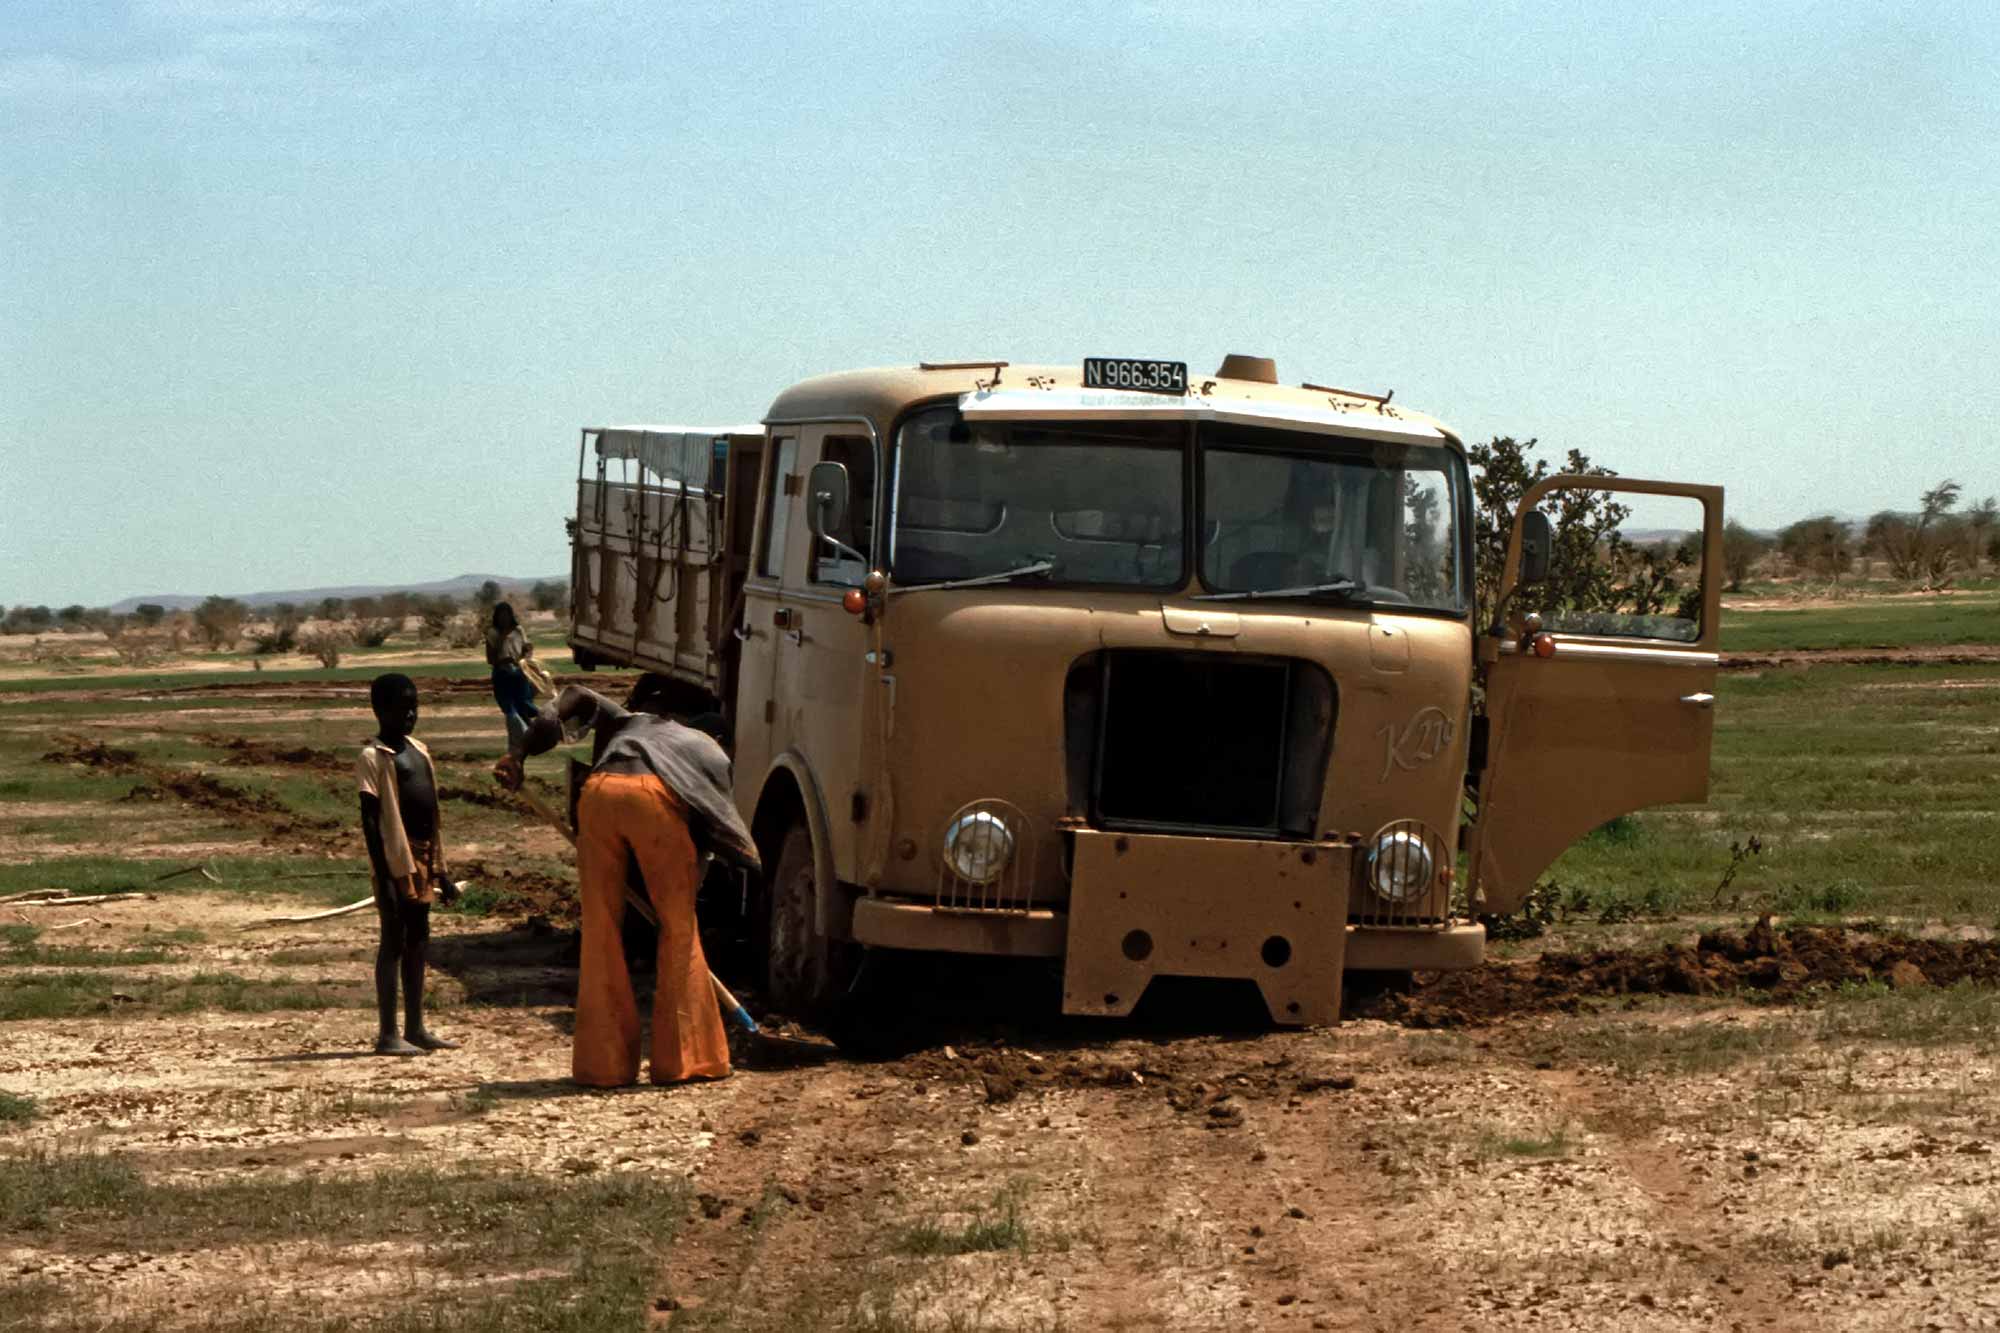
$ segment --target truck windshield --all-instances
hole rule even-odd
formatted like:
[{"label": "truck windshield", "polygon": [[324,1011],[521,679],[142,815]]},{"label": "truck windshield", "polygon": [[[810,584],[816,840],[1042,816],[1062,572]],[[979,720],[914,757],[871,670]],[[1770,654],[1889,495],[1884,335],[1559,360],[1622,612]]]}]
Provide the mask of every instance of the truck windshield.
[{"label": "truck windshield", "polygon": [[1213,593],[1267,594],[1410,605],[1460,611],[1467,597],[1455,520],[1465,478],[1458,455],[1444,448],[1380,444],[1322,435],[1206,424],[1201,429],[1201,582]]},{"label": "truck windshield", "polygon": [[1170,422],[966,422],[947,405],[914,414],[898,432],[890,565],[897,582],[907,585],[991,576],[1047,565],[1021,578],[1034,583],[1176,587],[1184,583],[1184,475],[1187,441],[1186,426]]},{"label": "truck windshield", "polygon": [[[1160,421],[968,422],[950,405],[912,414],[897,435],[889,569],[903,587],[970,580],[1180,589],[1187,586],[1186,532],[1198,532],[1199,582],[1206,595],[1236,599],[1287,598],[1402,605],[1460,613],[1470,593],[1457,517],[1470,498],[1462,459],[1451,449],[1233,424]],[[1185,479],[1190,446],[1197,450],[1198,507],[1190,520]]]}]

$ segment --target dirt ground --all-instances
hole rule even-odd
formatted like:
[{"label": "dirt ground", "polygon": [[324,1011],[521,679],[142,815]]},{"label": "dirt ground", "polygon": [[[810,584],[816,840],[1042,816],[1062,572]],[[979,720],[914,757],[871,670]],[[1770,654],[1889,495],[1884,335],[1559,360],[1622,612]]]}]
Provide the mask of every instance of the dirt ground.
[{"label": "dirt ground", "polygon": [[[1753,930],[1646,954],[1546,957],[1391,996],[1332,1030],[1268,1031],[1206,992],[1131,1026],[1007,1021],[988,1002],[957,1001],[921,968],[890,979],[927,992],[876,1010],[873,1051],[823,1066],[745,1069],[720,1085],[583,1094],[566,1083],[566,937],[561,931],[446,917],[439,940],[440,1027],[466,1043],[460,1051],[407,1061],[363,1055],[373,1022],[366,1007],[133,1018],[116,1012],[0,1026],[0,1086],[34,1099],[42,1114],[7,1138],[4,1151],[117,1151],[163,1182],[318,1177],[468,1161],[552,1176],[631,1172],[688,1180],[694,1206],[658,1277],[653,1321],[679,1327],[1200,1328],[1972,1328],[2000,1324],[1999,1093],[1990,1049],[1805,1043],[1768,1060],[1630,1067],[1631,1051],[1706,1051],[1713,1034],[1752,1034],[1806,1022],[1811,1012],[1773,1001],[1836,969],[1885,980],[1899,995],[1994,971],[2000,947],[1982,940],[1891,946],[1871,935]],[[0,1281],[58,1277],[171,1327],[223,1279],[288,1306],[333,1290],[399,1289],[414,1247],[387,1243],[289,1258],[248,1248],[105,1254],[17,1236],[0,1241]],[[256,931],[240,929],[272,909],[205,892],[103,906],[91,947],[124,948],[157,931],[196,926],[207,941],[189,958],[123,972],[216,970],[350,986],[364,975],[373,931],[366,917]],[[1002,1205],[1016,1218],[1018,1245],[937,1258],[898,1249],[915,1223],[951,1230]],[[1645,991],[1724,989],[1696,1007],[1650,1006]]]},{"label": "dirt ground", "polygon": [[[0,870],[18,883],[103,858],[154,896],[68,909],[0,903],[0,981],[15,1015],[0,1025],[0,1219],[21,1163],[117,1159],[160,1189],[271,1188],[276,1207],[327,1185],[462,1168],[551,1185],[633,1179],[685,1188],[677,1231],[662,1233],[631,1322],[572,1326],[696,1329],[1952,1329],[2000,1326],[2000,946],[1984,928],[1925,937],[1744,918],[1582,951],[1547,942],[1467,974],[1354,998],[1337,1028],[1274,1031],[1240,993],[1192,984],[1157,987],[1132,1022],[1061,1021],[1047,968],[871,960],[840,1059],[789,1067],[746,1050],[737,1076],[715,1085],[590,1094],[567,1083],[573,889],[556,835],[527,821],[483,779],[499,744],[482,683],[426,677],[424,734],[440,759],[455,872],[498,893],[484,914],[440,913],[432,975],[438,1027],[464,1048],[408,1061],[370,1056],[372,915],[252,930],[264,918],[354,896],[348,753],[367,728],[360,680],[15,692],[0,713]],[[123,1246],[99,1226],[0,1227],[0,1325],[7,1287],[53,1282],[90,1326],[207,1328],[221,1289],[274,1333],[313,1327],[328,1307],[383,1320],[441,1292],[507,1289],[578,1262],[559,1247],[529,1266],[448,1264],[423,1233],[261,1238],[242,1227]],[[210,858],[226,883],[153,877]]]}]

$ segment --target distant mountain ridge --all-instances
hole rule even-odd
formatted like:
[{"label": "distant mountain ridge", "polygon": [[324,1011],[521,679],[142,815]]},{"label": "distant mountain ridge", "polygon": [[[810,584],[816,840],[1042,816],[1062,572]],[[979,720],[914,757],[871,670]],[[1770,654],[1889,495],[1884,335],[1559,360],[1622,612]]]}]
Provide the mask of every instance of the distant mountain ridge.
[{"label": "distant mountain ridge", "polygon": [[[529,577],[506,576],[471,572],[440,581],[396,584],[330,586],[305,589],[228,594],[252,607],[264,607],[285,601],[309,608],[327,597],[349,598],[403,592],[430,595],[449,595],[460,598],[471,596],[488,580],[499,583],[504,590],[526,589],[538,582],[567,582],[567,573]],[[107,608],[114,613],[129,613],[144,604],[158,605],[169,610],[191,609],[205,600],[206,595],[161,594],[126,598]]]}]

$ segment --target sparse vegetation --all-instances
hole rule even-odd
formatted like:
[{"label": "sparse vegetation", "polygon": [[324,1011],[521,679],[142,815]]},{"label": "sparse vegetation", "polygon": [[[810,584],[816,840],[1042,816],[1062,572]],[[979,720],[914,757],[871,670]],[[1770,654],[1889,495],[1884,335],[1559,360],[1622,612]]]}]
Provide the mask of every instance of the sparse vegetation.
[{"label": "sparse vegetation", "polygon": [[[311,983],[289,979],[251,979],[225,972],[200,972],[184,978],[91,971],[8,971],[0,971],[0,1021],[40,1020],[108,1013],[185,1013],[209,1010],[255,1013],[274,1011],[358,1007],[372,1003],[373,993],[358,976],[352,984]],[[65,959],[61,965],[76,966],[76,962]]]},{"label": "sparse vegetation", "polygon": [[[479,1170],[443,1171],[415,1167],[335,1178],[252,1178],[197,1184],[153,1183],[120,1157],[39,1152],[0,1159],[0,1227],[17,1236],[60,1232],[71,1250],[170,1253],[227,1245],[262,1247],[300,1240],[336,1247],[418,1237],[425,1269],[493,1278],[465,1290],[414,1284],[392,1312],[365,1317],[367,1327],[399,1329],[592,1330],[641,1326],[658,1253],[672,1242],[687,1208],[686,1187],[679,1181],[634,1173],[566,1180]],[[223,1312],[202,1327],[244,1333],[277,1325],[288,1330],[353,1329],[355,1316],[300,1309]],[[53,1327],[135,1330],[156,1325],[72,1292],[62,1307],[74,1321]]]},{"label": "sparse vegetation", "polygon": [[1478,1155],[1487,1158],[1554,1158],[1567,1156],[1571,1149],[1571,1125],[1565,1121],[1531,1132],[1488,1130],[1482,1134],[1477,1145]]},{"label": "sparse vegetation", "polygon": [[243,625],[248,615],[248,608],[237,599],[211,595],[202,602],[192,615],[194,629],[201,642],[214,651],[222,651],[233,647],[241,637]]},{"label": "sparse vegetation", "polygon": [[1031,1249],[1031,1232],[1022,1211],[1028,1186],[1018,1179],[999,1190],[987,1205],[974,1209],[968,1220],[951,1226],[935,1218],[923,1219],[899,1230],[891,1244],[895,1252],[921,1258],[1009,1250],[1026,1255]]},{"label": "sparse vegetation", "polygon": [[328,625],[310,629],[300,637],[299,646],[303,651],[317,659],[323,667],[330,670],[339,667],[343,652],[352,644],[349,633],[344,629]]},{"label": "sparse vegetation", "polygon": [[1840,577],[1852,569],[1854,561],[1854,545],[1852,535],[1846,523],[1831,515],[1822,515],[1798,521],[1784,529],[1779,538],[1779,550],[1798,573],[1831,580],[1837,585]]}]

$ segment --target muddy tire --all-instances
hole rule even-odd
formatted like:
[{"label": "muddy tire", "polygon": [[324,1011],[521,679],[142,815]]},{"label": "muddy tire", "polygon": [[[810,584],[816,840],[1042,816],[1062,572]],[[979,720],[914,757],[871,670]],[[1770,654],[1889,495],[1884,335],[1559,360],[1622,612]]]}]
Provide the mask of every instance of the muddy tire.
[{"label": "muddy tire", "polygon": [[826,1018],[834,1011],[852,978],[852,947],[827,939],[817,928],[815,909],[815,877],[811,836],[804,825],[794,825],[786,832],[769,879],[768,912],[767,991],[770,1003],[783,1012],[802,1017]]}]

